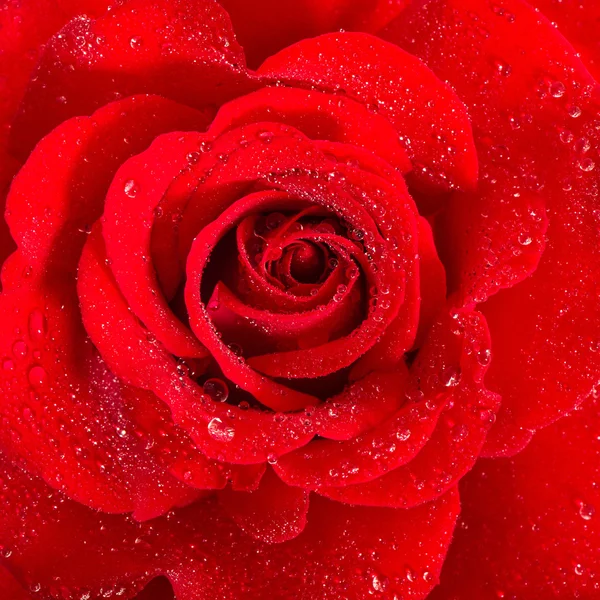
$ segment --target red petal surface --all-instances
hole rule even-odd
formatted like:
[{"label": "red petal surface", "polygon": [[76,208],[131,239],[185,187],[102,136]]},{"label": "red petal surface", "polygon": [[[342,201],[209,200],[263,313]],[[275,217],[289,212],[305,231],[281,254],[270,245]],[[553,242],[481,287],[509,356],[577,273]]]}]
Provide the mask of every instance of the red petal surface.
[{"label": "red petal surface", "polygon": [[46,597],[63,598],[65,593],[96,596],[108,592],[129,599],[155,576],[164,575],[170,580],[179,600],[193,600],[201,593],[208,598],[264,598],[266,594],[277,600],[283,600],[300,589],[309,598],[337,599],[342,595],[358,599],[369,598],[374,592],[395,593],[423,599],[436,582],[458,512],[458,496],[455,489],[436,501],[408,511],[370,508],[352,508],[315,497],[311,503],[306,530],[293,540],[280,544],[262,544],[241,533],[238,527],[227,519],[215,501],[207,500],[144,524],[139,524],[125,516],[104,515],[62,498],[47,487],[5,463],[2,469],[0,540],[8,566],[28,589],[33,588]]},{"label": "red petal surface", "polygon": [[317,140],[326,140],[364,148],[383,159],[404,173],[411,169],[410,159],[400,142],[396,130],[386,118],[370,111],[362,104],[343,96],[293,88],[272,87],[265,88],[232,101],[221,108],[210,127],[210,132],[215,136],[227,130],[258,122],[275,122],[289,125],[303,132],[307,137]]},{"label": "red petal surface", "polygon": [[0,121],[2,129],[0,139],[4,140],[5,136],[8,132],[8,126],[17,108],[39,55],[48,39],[73,17],[79,14],[85,14],[91,17],[100,16],[110,4],[110,0],[8,0],[1,5],[0,12]]},{"label": "red petal surface", "polygon": [[0,593],[2,598],[8,600],[31,600],[31,595],[26,592],[24,588],[20,585],[10,572],[3,567],[0,567]]},{"label": "red petal surface", "polygon": [[227,515],[247,534],[265,543],[278,544],[292,539],[301,534],[306,525],[306,519],[309,507],[309,492],[298,488],[289,487],[279,479],[271,469],[267,469],[257,489],[249,492],[237,492],[230,490],[224,490],[218,494],[219,503]]},{"label": "red petal surface", "polygon": [[[499,406],[499,397],[485,389],[483,378],[489,364],[489,336],[484,319],[478,313],[465,311],[449,315],[444,313],[431,330],[430,335],[412,367],[406,396],[415,398],[429,410],[438,406],[443,410],[425,444],[405,461],[381,475],[373,474],[368,478],[363,476],[367,463],[366,456],[361,459],[361,473],[353,479],[346,478],[345,486],[336,482],[337,487],[322,487],[318,492],[331,498],[352,504],[405,507],[428,501],[438,496],[454,485],[475,463]],[[418,430],[418,425],[407,423],[397,428],[394,443],[411,439]],[[372,458],[382,463],[386,445],[372,443],[373,447],[382,450],[373,452]],[[301,473],[310,467],[309,463],[303,469],[297,468]],[[380,433],[383,427],[378,427],[373,434]],[[300,450],[288,456],[299,455]]]},{"label": "red petal surface", "polygon": [[407,4],[409,0],[298,0],[292,3],[283,3],[276,0],[257,0],[251,3],[244,0],[220,0],[232,19],[234,30],[246,54],[250,66],[257,67],[264,59],[285,47],[305,38],[340,29],[375,32],[393,19]]},{"label": "red petal surface", "polygon": [[[108,4],[108,0],[84,0],[80,2],[47,0],[10,0],[0,5],[0,199],[0,212],[4,214],[4,203],[9,183],[20,164],[7,153],[10,124],[22,98],[32,70],[45,42],[68,21],[77,14],[86,13],[93,17],[103,13]],[[5,227],[4,219],[0,219],[0,267],[8,255],[14,250],[14,245]]]},{"label": "red petal surface", "polygon": [[544,16],[557,25],[559,30],[573,46],[581,56],[584,63],[598,81],[600,74],[600,40],[597,33],[600,22],[600,5],[594,0],[533,0],[529,3],[540,10]]},{"label": "red petal surface", "polygon": [[2,315],[0,344],[3,368],[0,373],[4,401],[2,409],[2,446],[26,460],[31,468],[50,483],[83,502],[112,511],[132,510],[137,501],[142,515],[155,510],[141,505],[154,501],[148,489],[134,502],[135,485],[148,485],[144,473],[127,472],[131,466],[118,462],[140,450],[117,433],[126,429],[118,383],[100,360],[81,326],[74,278],[80,252],[91,224],[101,214],[105,191],[118,165],[132,154],[141,150],[159,133],[197,122],[200,113],[160,98],[141,95],[105,107],[89,118],[79,118],[68,121],[41,142],[15,180],[8,199],[9,223],[20,250],[6,263],[3,274]]},{"label": "red petal surface", "polygon": [[188,156],[198,148],[199,133],[174,133],[157,139],[147,151],[128,160],[117,172],[108,191],[105,202],[102,230],[113,275],[133,312],[171,353],[180,357],[206,357],[206,351],[190,331],[172,311],[160,290],[150,255],[151,245],[151,233],[157,207],[175,177],[190,165]]},{"label": "red petal surface", "polygon": [[58,124],[73,116],[89,114],[104,104],[124,96],[143,93],[155,93],[198,108],[213,107],[253,87],[245,70],[243,52],[235,42],[228,16],[214,0],[185,0],[148,2],[144,0],[131,0],[96,20],[84,17],[73,20],[48,42],[29,85],[11,132],[11,148],[21,157],[26,156],[36,142]]},{"label": "red petal surface", "polygon": [[437,600],[472,598],[487,600],[518,597],[525,600],[577,598],[592,599],[598,595],[597,573],[600,566],[600,531],[598,513],[600,498],[597,483],[600,472],[597,456],[600,449],[600,411],[596,399],[586,401],[585,406],[536,434],[530,444],[518,455],[511,459],[482,459],[461,484],[462,524],[458,529],[442,576],[442,586],[431,596]]},{"label": "red petal surface", "polygon": [[[501,287],[518,282],[531,271],[533,275],[515,287],[498,292],[482,307],[492,334],[494,357],[488,385],[502,394],[503,402],[496,426],[491,431],[485,451],[493,455],[514,453],[526,443],[532,429],[544,426],[568,412],[585,398],[598,379],[600,326],[597,301],[598,227],[595,195],[600,142],[596,125],[600,112],[599,91],[576,54],[550,23],[521,0],[484,3],[473,0],[436,0],[410,10],[384,33],[386,38],[397,41],[423,59],[442,79],[450,81],[471,111],[480,158],[482,183],[479,193],[456,198],[440,228],[445,238],[440,247],[463,248],[464,252],[441,253],[451,277],[451,290],[474,287],[470,275],[476,270],[479,290],[489,294],[495,290],[490,280],[498,274],[496,262],[504,262]],[[500,258],[477,247],[484,241],[492,250],[502,249]],[[518,260],[504,261],[507,240]],[[477,257],[475,270],[471,256]]]},{"label": "red petal surface", "polygon": [[265,81],[301,87],[310,87],[345,95],[366,105],[372,110],[386,117],[398,131],[401,141],[414,164],[416,180],[429,189],[447,189],[454,186],[469,188],[475,184],[477,177],[477,156],[473,142],[470,121],[465,108],[452,89],[435,76],[422,62],[395,46],[368,34],[327,34],[320,37],[301,41],[271,57],[260,67],[259,73]]}]

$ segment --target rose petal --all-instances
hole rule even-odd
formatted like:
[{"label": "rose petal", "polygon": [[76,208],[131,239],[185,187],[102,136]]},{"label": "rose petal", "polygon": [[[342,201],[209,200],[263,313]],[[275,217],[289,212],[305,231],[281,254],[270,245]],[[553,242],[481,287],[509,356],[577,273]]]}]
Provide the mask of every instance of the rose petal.
[{"label": "rose petal", "polygon": [[[347,486],[318,489],[318,493],[339,501],[355,505],[409,507],[432,500],[455,485],[473,466],[480,452],[500,405],[500,396],[487,390],[482,380],[490,362],[489,333],[481,314],[465,311],[450,319],[446,316],[432,328],[430,335],[414,364],[410,375],[413,381],[426,381],[432,378],[441,378],[447,387],[449,397],[445,401],[443,411],[426,443],[410,461],[370,481]],[[463,341],[457,358],[446,357],[457,330],[462,330]],[[431,392],[427,393],[422,401],[428,405],[431,401]],[[400,437],[414,434],[410,429],[405,429]],[[448,363],[460,366],[448,367]]]},{"label": "rose petal", "polygon": [[[13,182],[7,202],[7,219],[13,237],[19,246],[21,258],[30,267],[27,278],[35,278],[51,267],[73,275],[87,234],[95,221],[102,213],[105,194],[118,167],[127,159],[146,148],[157,135],[169,131],[195,127],[205,123],[205,116],[201,113],[157,96],[136,96],[104,106],[90,117],[74,118],[62,124],[39,144]],[[5,279],[5,286],[20,285],[13,283]]]},{"label": "rose petal", "polygon": [[309,491],[290,487],[283,483],[271,469],[268,469],[262,478],[259,486],[256,490],[242,493],[229,490],[224,490],[218,494],[219,502],[225,512],[244,532],[260,541],[270,544],[278,544],[292,539],[301,534],[305,527],[309,504]]},{"label": "rose petal", "polygon": [[8,0],[4,4],[0,13],[0,72],[3,76],[0,110],[0,120],[4,126],[8,123],[19,103],[37,59],[46,41],[67,22],[77,14],[86,14],[93,17],[101,15],[110,4],[109,0],[25,0]]},{"label": "rose petal", "polygon": [[442,493],[456,482],[474,464],[499,406],[499,397],[485,389],[482,379],[489,364],[489,336],[484,318],[476,312],[466,311],[442,313],[413,365],[404,394],[407,400],[395,414],[351,441],[342,443],[321,440],[283,456],[273,468],[289,484],[316,489],[319,493],[351,503],[379,505],[404,506],[426,501]]},{"label": "rose petal", "polygon": [[[225,517],[217,502],[209,499],[147,523],[138,524],[126,516],[104,515],[62,498],[12,466],[4,463],[2,470],[0,541],[9,567],[27,587],[35,587],[42,596],[59,598],[67,594],[97,594],[111,590],[128,599],[156,576],[165,575],[170,581],[179,600],[191,600],[200,594],[232,600],[243,597],[249,600],[270,597],[281,600],[300,589],[309,597],[336,598],[341,595],[359,598],[367,597],[375,591],[402,594],[423,600],[438,578],[459,509],[458,496],[455,489],[436,501],[408,511],[401,510],[347,507],[318,497],[312,499],[305,531],[294,539],[281,544],[262,544],[245,535]],[[30,498],[26,506],[22,501],[23,497]]]},{"label": "rose petal", "polygon": [[113,180],[106,196],[102,228],[108,258],[111,262],[111,269],[120,289],[134,313],[169,351],[178,357],[202,357],[206,355],[206,351],[187,327],[172,311],[159,289],[154,267],[150,259],[151,233],[157,207],[175,177],[189,166],[188,155],[197,149],[199,142],[199,133],[175,133],[159,137],[146,152],[133,157],[120,168]]},{"label": "rose petal", "polygon": [[418,221],[419,257],[420,309],[418,330],[416,335],[415,346],[420,347],[423,343],[438,315],[446,302],[446,274],[445,269],[438,255],[430,225],[425,218],[420,217]]},{"label": "rose petal", "polygon": [[[578,57],[554,27],[524,1],[508,0],[499,5],[467,0],[436,0],[407,10],[384,34],[424,59],[439,77],[452,83],[471,111],[481,162],[482,192],[460,200],[468,205],[459,218],[463,228],[457,227],[451,212],[460,205],[449,206],[447,225],[441,227],[450,235],[447,246],[454,246],[452,239],[470,231],[472,255],[478,255],[479,289],[493,292],[496,267],[486,265],[491,254],[472,248],[483,240],[502,248],[505,239],[516,239],[513,252],[522,258],[505,263],[504,284],[522,281],[527,272],[535,271],[528,279],[493,296],[482,308],[488,320],[494,344],[494,360],[489,375],[489,386],[502,394],[503,402],[496,426],[491,430],[485,450],[490,455],[510,455],[524,446],[532,430],[547,425],[579,404],[598,381],[600,320],[589,317],[598,312],[597,268],[598,228],[593,195],[597,180],[599,139],[596,125],[600,108],[600,91]],[[456,278],[473,271],[463,252],[457,255],[461,269],[449,268],[453,290],[458,288]],[[536,263],[545,242],[545,250],[536,269]],[[544,239],[544,218],[548,223]],[[469,65],[466,78],[464,65]]]},{"label": "rose petal", "polygon": [[458,528],[442,577],[442,586],[431,596],[437,600],[472,597],[484,600],[515,597],[525,600],[542,598],[557,599],[568,597],[594,598],[597,592],[596,574],[600,568],[599,559],[600,532],[598,515],[600,496],[596,482],[600,474],[597,457],[600,446],[600,414],[597,400],[588,400],[584,407],[536,434],[530,444],[520,454],[509,460],[481,460],[461,484],[462,526]]},{"label": "rose petal", "polygon": [[[465,108],[453,91],[430,71],[422,62],[393,45],[368,35],[347,33],[325,35],[317,38],[303,40],[271,57],[259,68],[263,80],[302,87],[312,86],[325,91],[336,91],[360,102],[387,118],[396,128],[404,146],[415,166],[417,180],[429,188],[446,189],[450,186],[471,188],[477,180],[477,156],[473,142],[470,121]],[[428,107],[427,113],[423,111],[423,105]]]},{"label": "rose petal", "polygon": [[305,444],[315,435],[314,424],[302,415],[293,415],[283,421],[277,419],[275,414],[254,410],[243,410],[235,406],[215,402],[187,375],[178,371],[175,360],[138,321],[131,313],[106,264],[102,237],[98,231],[93,231],[82,254],[79,276],[79,291],[83,321],[88,334],[111,370],[126,382],[143,389],[152,391],[170,407],[174,422],[188,432],[202,453],[208,457],[235,463],[250,464],[265,462],[271,454],[277,455]]},{"label": "rose petal", "polygon": [[40,138],[60,123],[73,116],[89,114],[104,104],[124,96],[143,93],[154,93],[201,109],[225,101],[254,87],[245,71],[243,52],[234,39],[226,12],[213,0],[161,0],[149,3],[144,0],[131,0],[95,20],[85,17],[74,19],[48,42],[30,83],[11,131],[12,151],[24,158]]},{"label": "rose petal", "polygon": [[3,567],[0,567],[0,591],[1,597],[10,600],[31,600],[31,595],[27,593],[24,589],[11,574],[10,572]]},{"label": "rose petal", "polygon": [[308,137],[315,140],[326,140],[364,148],[386,161],[404,173],[411,169],[410,159],[400,142],[396,131],[389,121],[382,116],[367,110],[365,106],[351,99],[338,95],[293,88],[271,87],[243,96],[223,106],[217,114],[210,128],[210,132],[216,136],[230,129],[257,122],[276,122],[292,126],[301,131]]},{"label": "rose petal", "polygon": [[[0,299],[2,315],[0,345],[3,366],[0,385],[4,396],[2,443],[4,449],[24,458],[29,466],[49,482],[82,502],[111,511],[133,510],[138,502],[140,511],[153,513],[151,493],[136,495],[135,486],[151,484],[145,469],[150,466],[140,461],[140,472],[129,472],[119,461],[122,457],[135,455],[139,449],[118,435],[127,422],[123,415],[119,387],[87,340],[80,321],[74,278],[78,257],[90,225],[101,213],[104,192],[119,163],[144,147],[157,134],[195,121],[199,114],[165,99],[143,96],[130,98],[103,108],[92,117],[69,120],[41,142],[15,180],[8,199],[9,223],[20,250],[6,263],[3,273],[4,290]],[[133,136],[130,143],[123,142],[123,134]]]},{"label": "rose petal", "polygon": [[557,25],[559,30],[574,47],[593,76],[598,80],[600,76],[600,41],[597,35],[597,26],[600,19],[600,6],[593,0],[534,0],[529,3],[541,11],[546,18]]}]

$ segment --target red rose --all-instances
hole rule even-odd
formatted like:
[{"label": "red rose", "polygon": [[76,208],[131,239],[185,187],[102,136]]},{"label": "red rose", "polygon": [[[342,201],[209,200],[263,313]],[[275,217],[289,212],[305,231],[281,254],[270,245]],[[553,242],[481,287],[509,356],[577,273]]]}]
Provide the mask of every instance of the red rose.
[{"label": "red rose", "polygon": [[[600,333],[596,293],[600,108],[597,85],[573,49],[541,14],[521,0],[333,1],[284,3],[198,0],[9,1],[3,10],[0,43],[3,179],[8,187],[3,252],[0,337],[2,407],[0,543],[5,570],[0,579],[7,598],[133,598],[178,598],[427,598],[441,598],[578,597],[593,589],[600,544],[594,521],[593,449],[599,421],[591,393],[599,379]],[[592,70],[598,51],[586,26],[597,10],[578,1],[580,14],[541,0],[539,4],[571,37]],[[582,412],[550,424],[582,405]]]}]

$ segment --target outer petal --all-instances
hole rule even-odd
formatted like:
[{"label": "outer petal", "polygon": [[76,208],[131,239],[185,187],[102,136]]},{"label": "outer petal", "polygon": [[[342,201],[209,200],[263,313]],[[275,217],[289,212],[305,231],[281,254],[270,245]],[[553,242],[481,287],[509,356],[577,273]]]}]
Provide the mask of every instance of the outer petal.
[{"label": "outer petal", "polygon": [[[4,203],[9,184],[20,164],[8,154],[8,140],[10,125],[23,95],[31,73],[45,42],[68,21],[75,15],[85,13],[91,16],[96,16],[102,13],[109,4],[109,0],[83,0],[75,2],[71,0],[9,0],[0,6],[0,213],[4,214]],[[0,267],[8,255],[15,249],[3,219],[0,219]]]},{"label": "outer petal", "polygon": [[[78,259],[90,224],[101,214],[104,194],[119,163],[147,145],[152,138],[161,132],[193,125],[202,114],[160,98],[144,96],[131,98],[105,107],[90,118],[72,119],[42,141],[14,182],[8,201],[10,227],[20,249],[5,265],[3,273],[4,290],[0,299],[0,352],[3,368],[0,372],[0,384],[4,399],[2,407],[2,446],[27,460],[30,466],[49,482],[84,502],[109,510],[132,510],[133,503],[123,467],[113,450],[119,448],[126,455],[126,441],[117,434],[127,430],[120,406],[121,400],[119,386],[88,342],[81,326],[74,278]],[[101,438],[107,440],[101,449],[95,446]],[[130,135],[129,144],[122,138]]]},{"label": "outer petal", "polygon": [[2,127],[1,140],[7,132],[4,128],[9,124],[17,108],[43,46],[51,36],[73,17],[79,14],[86,14],[92,17],[100,16],[110,4],[110,0],[8,0],[2,4],[0,12],[0,123]]},{"label": "outer petal", "polygon": [[[597,196],[600,141],[597,128],[600,91],[573,50],[552,25],[521,0],[484,3],[474,0],[435,0],[410,9],[383,34],[421,57],[442,79],[450,81],[471,110],[482,167],[480,193],[456,198],[443,216],[438,232],[445,231],[440,247],[453,248],[452,252],[441,252],[451,278],[450,289],[473,288],[473,272],[481,295],[471,295],[466,302],[481,301],[500,287],[521,283],[497,294],[481,308],[488,319],[494,345],[494,358],[489,377],[489,385],[503,396],[502,409],[488,439],[486,452],[493,455],[514,453],[528,441],[531,430],[547,425],[579,404],[598,381],[600,369],[597,271],[599,263]],[[488,248],[503,250],[499,256],[477,247],[488,240]]]},{"label": "outer petal", "polygon": [[600,17],[600,5],[594,0],[532,0],[530,4],[539,9],[546,18],[558,25],[559,30],[569,41],[581,56],[584,63],[597,80],[600,76],[600,40],[597,34]]},{"label": "outer petal", "polygon": [[[33,480],[7,463],[2,468],[0,539],[8,566],[28,588],[33,586],[44,597],[60,599],[66,595],[100,597],[110,592],[120,598],[130,598],[155,576],[164,575],[171,581],[178,600],[218,599],[229,600],[270,598],[284,600],[301,591],[304,597],[334,600],[343,597],[366,599],[378,592],[391,598],[394,593],[424,599],[438,577],[458,512],[458,496],[455,489],[434,502],[410,511],[349,507],[318,498],[312,501],[306,530],[295,539],[281,544],[262,544],[245,535],[227,519],[213,500],[203,501],[146,524],[139,524],[122,515],[104,515],[62,498],[38,480]],[[25,497],[30,499],[25,506],[21,500]]]},{"label": "outer petal", "polygon": [[519,598],[525,600],[579,598],[592,600],[598,596],[597,574],[600,567],[600,521],[598,516],[600,493],[597,483],[600,473],[597,457],[600,450],[600,407],[595,399],[590,401],[580,410],[537,433],[527,448],[513,459],[481,460],[475,469],[461,482],[462,526],[457,531],[442,577],[442,584],[432,597],[436,600]]},{"label": "outer petal", "polygon": [[142,93],[158,94],[198,108],[219,104],[252,87],[245,69],[243,52],[235,42],[227,15],[214,0],[184,0],[147,2],[143,0],[132,0],[116,7],[98,20],[83,17],[73,20],[60,31],[47,45],[29,85],[11,132],[11,149],[23,158],[39,139],[57,125],[72,116],[89,114],[104,104],[124,96]]},{"label": "outer petal", "polygon": [[372,110],[384,116],[395,126],[415,168],[416,181],[428,189],[447,189],[451,187],[471,188],[477,180],[477,156],[473,142],[470,122],[466,109],[450,87],[443,83],[419,60],[395,46],[369,35],[344,33],[326,35],[302,41],[269,58],[258,70],[265,81],[301,87],[310,87],[346,95],[365,104]]}]

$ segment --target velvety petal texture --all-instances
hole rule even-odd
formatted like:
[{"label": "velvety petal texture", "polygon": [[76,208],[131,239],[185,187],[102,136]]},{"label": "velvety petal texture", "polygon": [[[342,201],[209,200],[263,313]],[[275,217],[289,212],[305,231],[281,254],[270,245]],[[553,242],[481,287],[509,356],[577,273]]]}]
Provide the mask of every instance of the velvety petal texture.
[{"label": "velvety petal texture", "polygon": [[461,483],[462,515],[442,577],[442,585],[431,596],[437,600],[472,598],[491,599],[502,598],[595,598],[597,590],[596,574],[598,570],[600,535],[597,513],[600,501],[597,487],[600,416],[596,398],[591,398],[576,412],[538,433],[523,452],[511,459],[481,460],[473,471]]},{"label": "velvety petal texture", "polygon": [[[413,6],[381,34],[422,58],[442,78],[451,82],[470,110],[480,159],[480,187],[475,194],[457,195],[437,220],[442,259],[447,267],[451,291],[456,291],[467,305],[487,301],[482,308],[487,317],[494,342],[494,358],[489,377],[490,386],[503,396],[502,408],[487,443],[487,455],[508,455],[520,450],[531,436],[531,431],[550,423],[579,405],[597,382],[599,369],[596,339],[600,337],[595,274],[597,267],[597,187],[599,88],[571,46],[541,14],[520,0],[505,1],[499,4],[452,0],[441,0]],[[465,63],[471,65],[467,77],[462,67]]]}]

